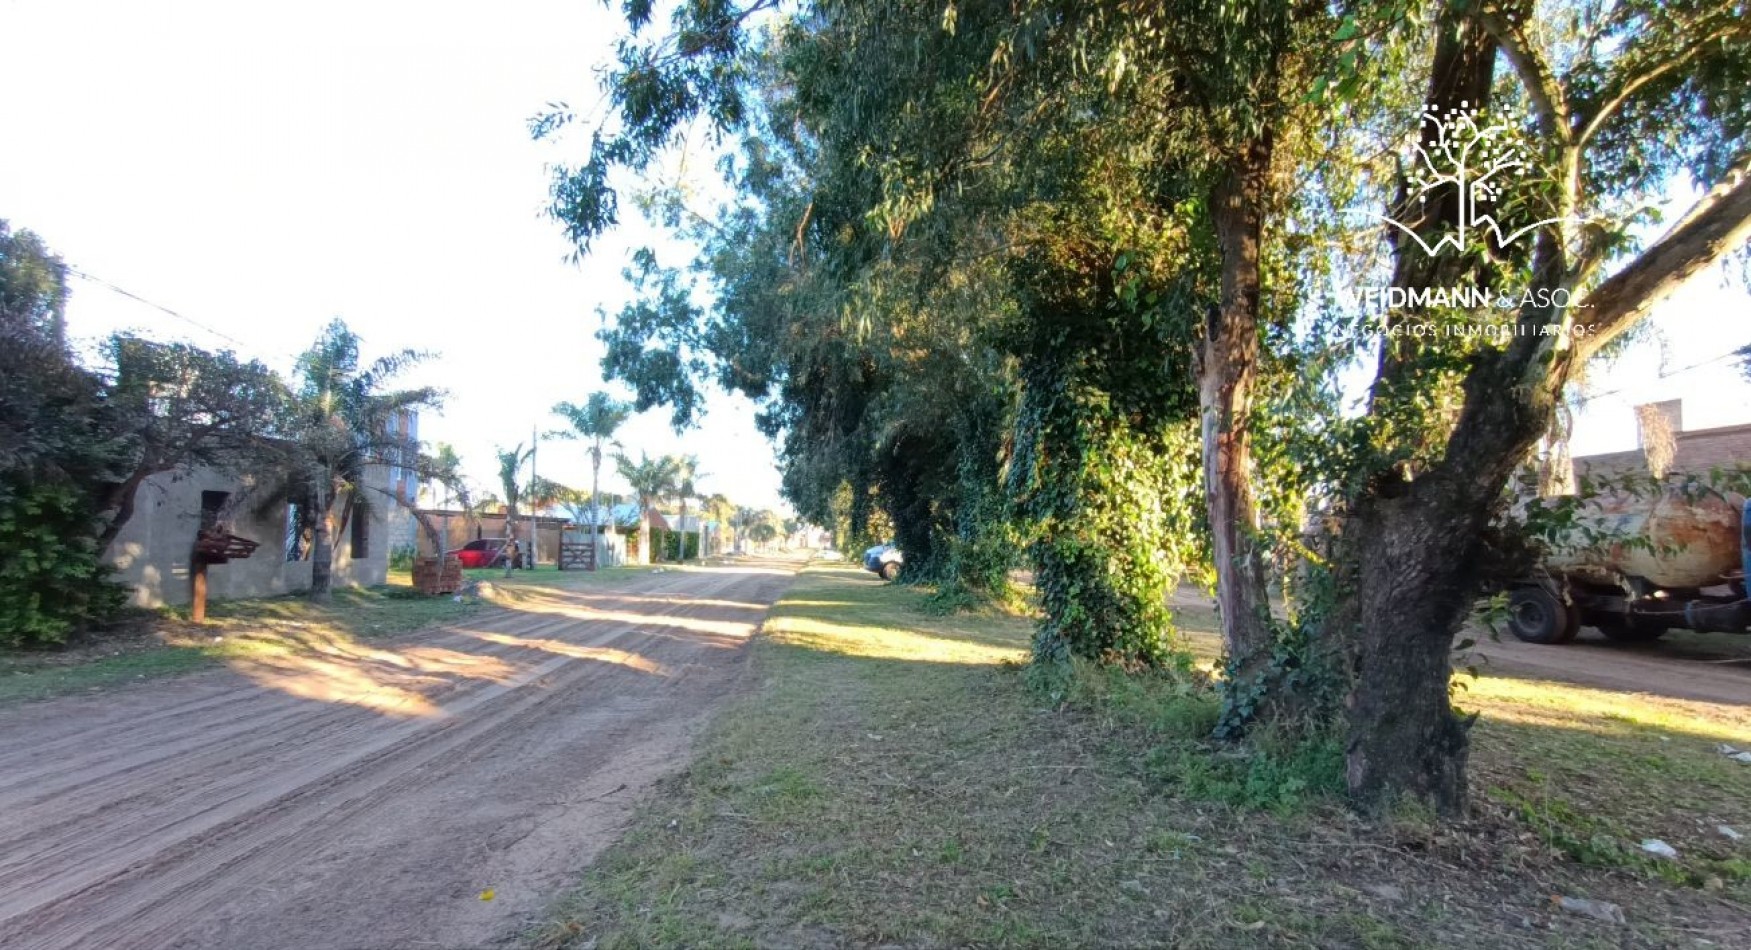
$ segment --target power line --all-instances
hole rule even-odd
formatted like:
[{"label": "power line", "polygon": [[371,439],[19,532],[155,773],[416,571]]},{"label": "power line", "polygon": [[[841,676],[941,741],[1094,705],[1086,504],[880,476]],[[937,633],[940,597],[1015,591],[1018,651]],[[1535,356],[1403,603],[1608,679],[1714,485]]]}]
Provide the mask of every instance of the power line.
[{"label": "power line", "polygon": [[195,320],[177,311],[136,294],[107,281],[70,266],[66,269],[70,274],[92,283],[181,320],[207,333],[232,343],[241,348],[247,349],[247,343]]},{"label": "power line", "polygon": [[[1744,348],[1739,348],[1675,370],[1660,373],[1653,379],[1660,380],[1671,378],[1693,370],[1705,367],[1731,359],[1745,358]],[[1621,393],[1632,387],[1627,385],[1603,392],[1587,394],[1575,401],[1579,405],[1584,405],[1594,400]]]}]

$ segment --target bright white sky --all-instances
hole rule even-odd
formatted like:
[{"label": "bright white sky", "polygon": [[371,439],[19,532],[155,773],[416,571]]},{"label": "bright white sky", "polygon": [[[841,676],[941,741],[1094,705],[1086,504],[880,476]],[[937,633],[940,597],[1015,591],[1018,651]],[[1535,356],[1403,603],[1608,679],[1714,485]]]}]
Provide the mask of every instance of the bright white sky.
[{"label": "bright white sky", "polygon": [[1725,279],[1730,263],[1698,276],[1656,310],[1641,338],[1620,358],[1607,367],[1594,367],[1585,391],[1590,395],[1577,419],[1572,453],[1578,455],[1634,449],[1638,445],[1633,407],[1640,404],[1682,398],[1683,426],[1688,430],[1751,423],[1751,386],[1736,360],[1726,355],[1751,342],[1751,298],[1742,284]]},{"label": "bright white sky", "polygon": [[[449,390],[443,411],[422,413],[421,437],[456,445],[476,485],[498,492],[494,451],[561,426],[548,407],[601,389],[596,307],[614,311],[627,298],[620,272],[631,248],[654,240],[642,229],[603,244],[581,268],[564,261],[569,249],[557,225],[544,217],[549,164],[577,159],[562,147],[531,142],[525,121],[555,99],[586,108],[600,101],[592,68],[606,59],[618,22],[599,0],[513,0],[503,3],[317,0],[274,6],[203,0],[0,0],[0,57],[9,90],[0,100],[0,217],[38,233],[73,266],[218,331],[218,336],[89,282],[75,279],[67,318],[75,336],[94,341],[121,327],[258,357],[284,372],[332,316],[341,316],[364,338],[367,358],[408,346],[441,354],[407,378]],[[700,487],[746,505],[780,507],[772,448],[754,428],[750,403],[718,393],[702,428],[677,438],[658,409],[621,430],[629,451],[697,453],[705,474]],[[543,442],[537,462],[542,475],[587,489],[589,467],[580,443]],[[623,486],[604,465],[604,489]]]},{"label": "bright white sky", "polygon": [[[331,316],[341,315],[365,338],[368,357],[409,345],[441,354],[408,380],[435,383],[451,393],[443,411],[422,417],[422,437],[455,444],[476,484],[497,490],[493,452],[558,426],[547,407],[602,387],[594,311],[626,299],[620,273],[630,248],[653,239],[641,229],[604,243],[581,268],[569,265],[558,227],[543,216],[550,164],[579,156],[529,139],[524,122],[552,99],[587,107],[600,101],[592,68],[605,60],[619,21],[596,0],[514,0],[502,4],[316,0],[280,7],[205,0],[0,0],[0,63],[6,63],[9,92],[0,99],[0,217],[37,232],[72,265],[217,331],[221,337],[86,281],[76,281],[68,319],[75,335],[92,341],[120,328],[236,349],[285,371]],[[1751,421],[1751,389],[1727,362],[1685,370],[1751,341],[1751,303],[1711,273],[1659,312],[1656,334],[1593,382],[1594,391],[1615,391],[1588,403],[1574,442],[1577,455],[1633,447],[1635,403],[1682,397],[1687,429]],[[677,439],[658,410],[629,424],[621,437],[630,449],[699,454],[706,489],[748,505],[779,506],[771,446],[753,429],[751,405],[718,393],[702,429]],[[584,488],[590,476],[581,445],[543,443],[541,474]]]}]

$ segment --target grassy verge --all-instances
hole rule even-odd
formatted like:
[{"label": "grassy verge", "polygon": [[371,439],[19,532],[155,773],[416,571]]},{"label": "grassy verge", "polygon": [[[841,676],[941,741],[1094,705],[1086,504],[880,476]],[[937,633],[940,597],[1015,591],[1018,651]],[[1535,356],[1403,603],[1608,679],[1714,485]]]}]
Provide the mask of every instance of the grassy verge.
[{"label": "grassy verge", "polygon": [[[391,572],[388,584],[371,588],[338,588],[329,603],[317,604],[300,595],[212,603],[205,624],[192,624],[184,607],[135,612],[113,628],[89,634],[61,651],[0,652],[0,703],[45,698],[204,669],[232,659],[305,650],[311,634],[357,640],[384,638],[456,621],[489,607],[476,598],[428,597],[413,590],[409,574]],[[488,581],[497,588],[494,600],[515,607],[521,590],[580,589],[627,577],[636,568],[617,568],[596,572],[559,572],[550,566],[505,578],[502,570],[466,571],[468,581]]]},{"label": "grassy verge", "polygon": [[[1301,754],[1264,738],[1253,750],[1212,749],[1201,740],[1215,711],[1208,695],[1180,681],[1085,674],[1069,710],[1044,709],[1019,672],[1031,624],[1021,617],[934,617],[919,608],[920,593],[882,584],[853,569],[813,569],[802,574],[753,645],[750,692],[719,719],[688,771],[667,783],[624,839],[603,856],[528,941],[538,947],[940,945],[1095,946],[1606,946],[1737,945],[1751,936],[1751,892],[1731,868],[1751,851],[1712,830],[1720,822],[1751,833],[1751,773],[1714,752],[1714,736],[1740,722],[1736,710],[1650,704],[1618,696],[1613,718],[1600,723],[1594,697],[1479,680],[1465,701],[1486,713],[1474,756],[1481,806],[1476,820],[1444,827],[1409,814],[1382,827],[1360,823],[1334,801],[1336,746]],[[1620,903],[1628,924],[1599,922],[1556,909],[1556,894]],[[1659,836],[1680,849],[1680,862],[1654,865],[1631,853],[1639,838]],[[1582,833],[1629,844],[1592,861],[1569,846]]]}]

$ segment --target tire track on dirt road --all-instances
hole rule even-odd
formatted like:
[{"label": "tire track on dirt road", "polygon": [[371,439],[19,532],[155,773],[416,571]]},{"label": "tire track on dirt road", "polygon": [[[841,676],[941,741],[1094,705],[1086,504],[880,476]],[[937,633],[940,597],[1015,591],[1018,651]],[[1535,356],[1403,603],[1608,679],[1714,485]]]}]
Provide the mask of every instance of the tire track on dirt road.
[{"label": "tire track on dirt road", "polygon": [[[477,946],[534,914],[615,834],[638,790],[684,762],[692,736],[734,686],[751,633],[791,579],[790,566],[771,564],[635,575],[611,589],[549,590],[494,614],[346,655],[302,658],[330,680],[340,675],[352,692],[326,696],[296,681],[292,659],[267,672],[242,668],[133,687],[109,709],[99,696],[0,711],[0,761],[28,762],[28,781],[7,774],[0,795],[0,931],[0,947],[299,947]],[[34,722],[53,723],[52,756],[31,755]]]}]

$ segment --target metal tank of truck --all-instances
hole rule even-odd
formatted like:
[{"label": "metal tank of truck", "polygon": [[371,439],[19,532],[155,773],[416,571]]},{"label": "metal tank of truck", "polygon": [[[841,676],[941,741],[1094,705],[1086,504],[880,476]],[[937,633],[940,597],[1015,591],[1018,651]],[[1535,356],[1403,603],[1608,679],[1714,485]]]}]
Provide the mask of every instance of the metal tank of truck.
[{"label": "metal tank of truck", "polygon": [[1650,641],[1673,629],[1741,633],[1751,630],[1751,601],[1747,601],[1747,573],[1751,571],[1751,509],[1741,495],[1717,490],[1688,477],[1674,477],[1636,487],[1614,488],[1581,498],[1553,541],[1546,542],[1536,577],[1526,579],[1509,589],[1509,630],[1522,641],[1546,644],[1566,643],[1583,625],[1595,627],[1614,641]]}]

